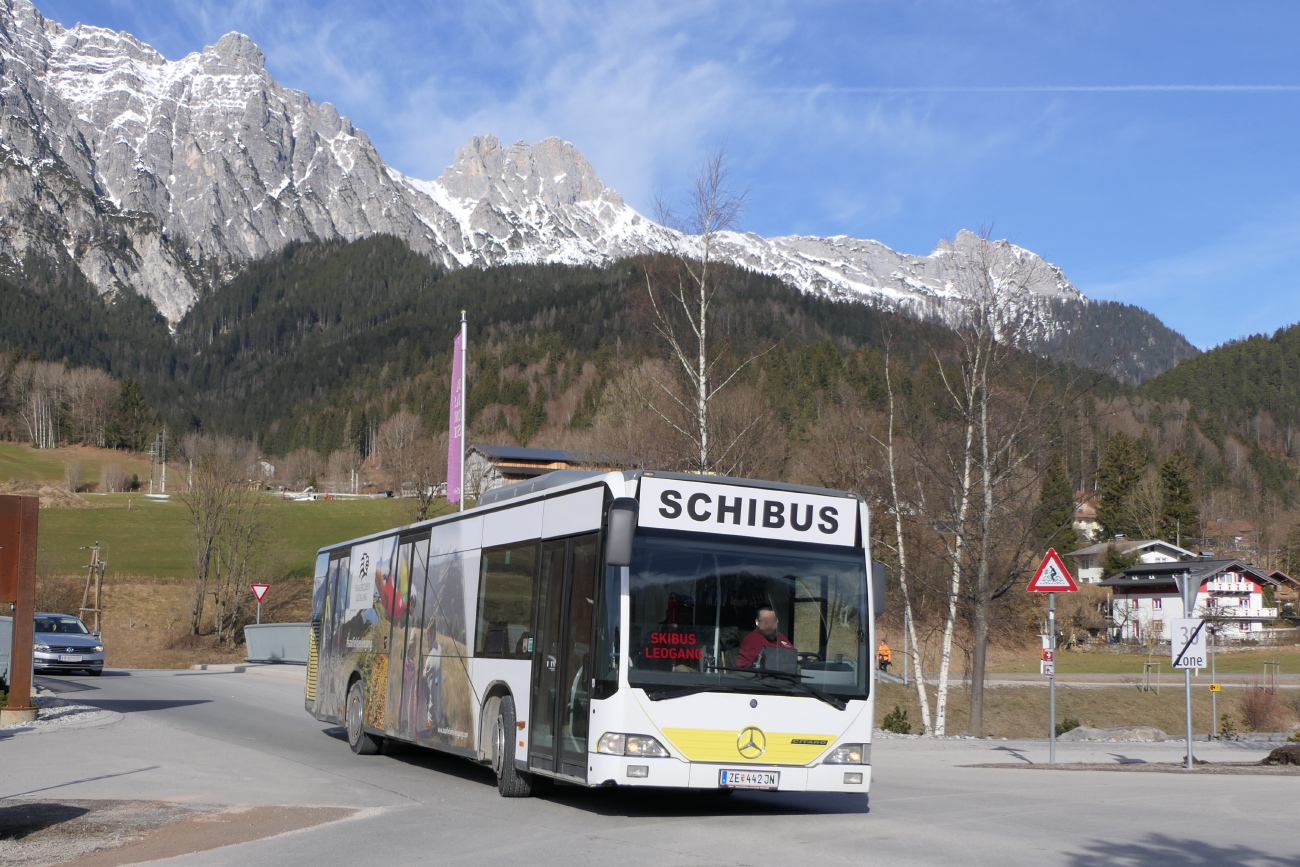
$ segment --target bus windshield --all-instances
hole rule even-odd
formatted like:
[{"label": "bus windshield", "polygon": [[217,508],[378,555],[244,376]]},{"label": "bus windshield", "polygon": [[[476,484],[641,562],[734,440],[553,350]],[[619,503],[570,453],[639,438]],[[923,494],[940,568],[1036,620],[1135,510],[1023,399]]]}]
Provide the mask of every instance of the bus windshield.
[{"label": "bus windshield", "polygon": [[645,689],[653,699],[710,690],[807,694],[804,684],[842,699],[866,698],[868,681],[866,573],[862,550],[755,541],[642,529],[637,535],[630,573],[629,684]]}]

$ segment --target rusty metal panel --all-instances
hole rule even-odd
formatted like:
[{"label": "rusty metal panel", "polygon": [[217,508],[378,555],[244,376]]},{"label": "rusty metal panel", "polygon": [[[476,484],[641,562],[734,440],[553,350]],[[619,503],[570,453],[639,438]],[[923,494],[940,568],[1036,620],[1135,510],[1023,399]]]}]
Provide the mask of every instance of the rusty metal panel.
[{"label": "rusty metal panel", "polygon": [[18,571],[20,496],[0,496],[0,603],[15,603],[17,598],[17,581]]},{"label": "rusty metal panel", "polygon": [[30,708],[34,621],[34,603],[38,532],[38,497],[0,496],[0,513],[4,518],[0,523],[7,527],[3,550],[5,570],[12,573],[14,609],[9,694],[9,707],[16,710]]}]

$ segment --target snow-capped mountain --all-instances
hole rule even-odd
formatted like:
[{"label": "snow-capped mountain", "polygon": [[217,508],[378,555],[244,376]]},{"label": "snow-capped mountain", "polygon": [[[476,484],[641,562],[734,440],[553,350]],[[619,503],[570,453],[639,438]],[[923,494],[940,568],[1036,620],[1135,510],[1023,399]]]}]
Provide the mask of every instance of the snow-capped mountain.
[{"label": "snow-capped mountain", "polygon": [[[0,0],[0,254],[17,270],[28,256],[67,256],[104,295],[130,289],[149,297],[169,321],[177,322],[205,289],[234,274],[242,265],[295,241],[391,234],[448,268],[538,262],[593,263],[651,251],[692,248],[700,243],[645,218],[601,182],[592,167],[573,145],[555,138],[503,146],[493,135],[471,138],[440,178],[429,182],[410,178],[386,165],[367,136],[329,105],[279,85],[264,68],[264,56],[248,37],[233,32],[201,51],[172,62],[129,34],[81,25],[68,29],[43,17],[28,0]],[[924,257],[899,254],[875,241],[795,236],[769,238],[730,232],[719,238],[719,256],[753,270],[777,276],[800,289],[903,308],[921,315],[946,315],[966,300],[959,264],[981,250],[1003,265],[1034,263],[1032,280],[1013,289],[1046,317],[1052,300],[1084,300],[1059,269],[1004,241],[990,246],[968,232]]]}]

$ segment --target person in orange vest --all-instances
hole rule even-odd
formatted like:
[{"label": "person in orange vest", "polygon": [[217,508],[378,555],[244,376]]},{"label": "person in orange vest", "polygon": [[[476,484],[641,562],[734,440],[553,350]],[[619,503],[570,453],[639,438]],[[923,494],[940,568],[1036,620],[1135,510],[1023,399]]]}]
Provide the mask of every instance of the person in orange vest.
[{"label": "person in orange vest", "polygon": [[879,670],[887,672],[892,660],[892,655],[891,650],[882,637],[877,654],[877,661]]}]

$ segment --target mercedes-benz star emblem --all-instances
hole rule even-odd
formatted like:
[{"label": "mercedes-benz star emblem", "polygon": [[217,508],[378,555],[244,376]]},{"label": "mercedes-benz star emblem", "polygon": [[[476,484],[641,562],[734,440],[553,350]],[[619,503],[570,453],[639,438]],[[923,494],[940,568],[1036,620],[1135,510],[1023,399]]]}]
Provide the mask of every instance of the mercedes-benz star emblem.
[{"label": "mercedes-benz star emblem", "polygon": [[766,746],[766,738],[763,732],[756,727],[750,726],[741,731],[738,736],[737,743],[738,752],[747,759],[755,759],[762,755]]}]

